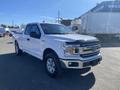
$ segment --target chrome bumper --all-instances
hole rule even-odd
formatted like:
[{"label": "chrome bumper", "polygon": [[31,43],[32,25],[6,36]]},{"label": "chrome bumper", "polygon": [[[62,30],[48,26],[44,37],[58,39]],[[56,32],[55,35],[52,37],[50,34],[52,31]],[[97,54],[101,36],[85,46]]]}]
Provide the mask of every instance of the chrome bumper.
[{"label": "chrome bumper", "polygon": [[97,65],[100,64],[100,63],[102,59],[102,57],[98,57],[98,58],[91,60],[68,60],[60,59],[61,64],[62,68],[67,69],[81,69],[89,67],[92,67]]}]

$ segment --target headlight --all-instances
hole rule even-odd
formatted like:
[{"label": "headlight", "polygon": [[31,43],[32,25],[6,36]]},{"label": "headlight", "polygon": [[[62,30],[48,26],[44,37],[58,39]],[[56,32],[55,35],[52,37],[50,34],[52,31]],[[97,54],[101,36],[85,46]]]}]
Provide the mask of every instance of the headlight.
[{"label": "headlight", "polygon": [[69,45],[65,44],[64,47],[64,51],[65,55],[69,56],[72,55],[79,55],[80,51],[80,45]]}]

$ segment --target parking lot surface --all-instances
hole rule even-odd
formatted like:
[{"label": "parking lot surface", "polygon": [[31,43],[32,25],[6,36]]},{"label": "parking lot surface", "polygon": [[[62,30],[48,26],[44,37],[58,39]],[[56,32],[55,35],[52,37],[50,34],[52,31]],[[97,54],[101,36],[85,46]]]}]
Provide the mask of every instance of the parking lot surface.
[{"label": "parking lot surface", "polygon": [[43,63],[39,60],[29,55],[25,54],[22,56],[16,56],[14,53],[14,46],[11,39],[7,37],[5,38],[0,38],[0,90],[120,90],[120,48],[119,46],[115,47],[106,47],[102,48],[101,53],[102,51],[103,60],[101,64],[93,68],[92,69],[88,74],[82,75],[77,71],[66,72],[60,77],[56,79],[53,79],[48,76],[47,75],[44,70]]}]

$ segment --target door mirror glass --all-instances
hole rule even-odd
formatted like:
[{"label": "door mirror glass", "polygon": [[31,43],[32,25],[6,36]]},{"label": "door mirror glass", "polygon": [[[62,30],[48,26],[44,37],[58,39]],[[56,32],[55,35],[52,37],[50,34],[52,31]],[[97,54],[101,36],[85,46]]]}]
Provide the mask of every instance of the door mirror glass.
[{"label": "door mirror glass", "polygon": [[72,31],[74,31],[78,30],[78,27],[77,26],[73,26],[72,29]]},{"label": "door mirror glass", "polygon": [[31,32],[30,35],[30,37],[35,38],[40,38],[40,36],[35,32]]}]

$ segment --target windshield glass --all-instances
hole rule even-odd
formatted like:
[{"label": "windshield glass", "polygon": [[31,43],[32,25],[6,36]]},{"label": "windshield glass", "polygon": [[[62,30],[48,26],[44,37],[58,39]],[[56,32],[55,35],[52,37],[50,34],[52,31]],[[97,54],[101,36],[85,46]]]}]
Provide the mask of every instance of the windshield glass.
[{"label": "windshield glass", "polygon": [[73,30],[69,29],[63,25],[51,24],[41,24],[41,26],[45,34],[69,34],[73,32],[71,31]]}]

